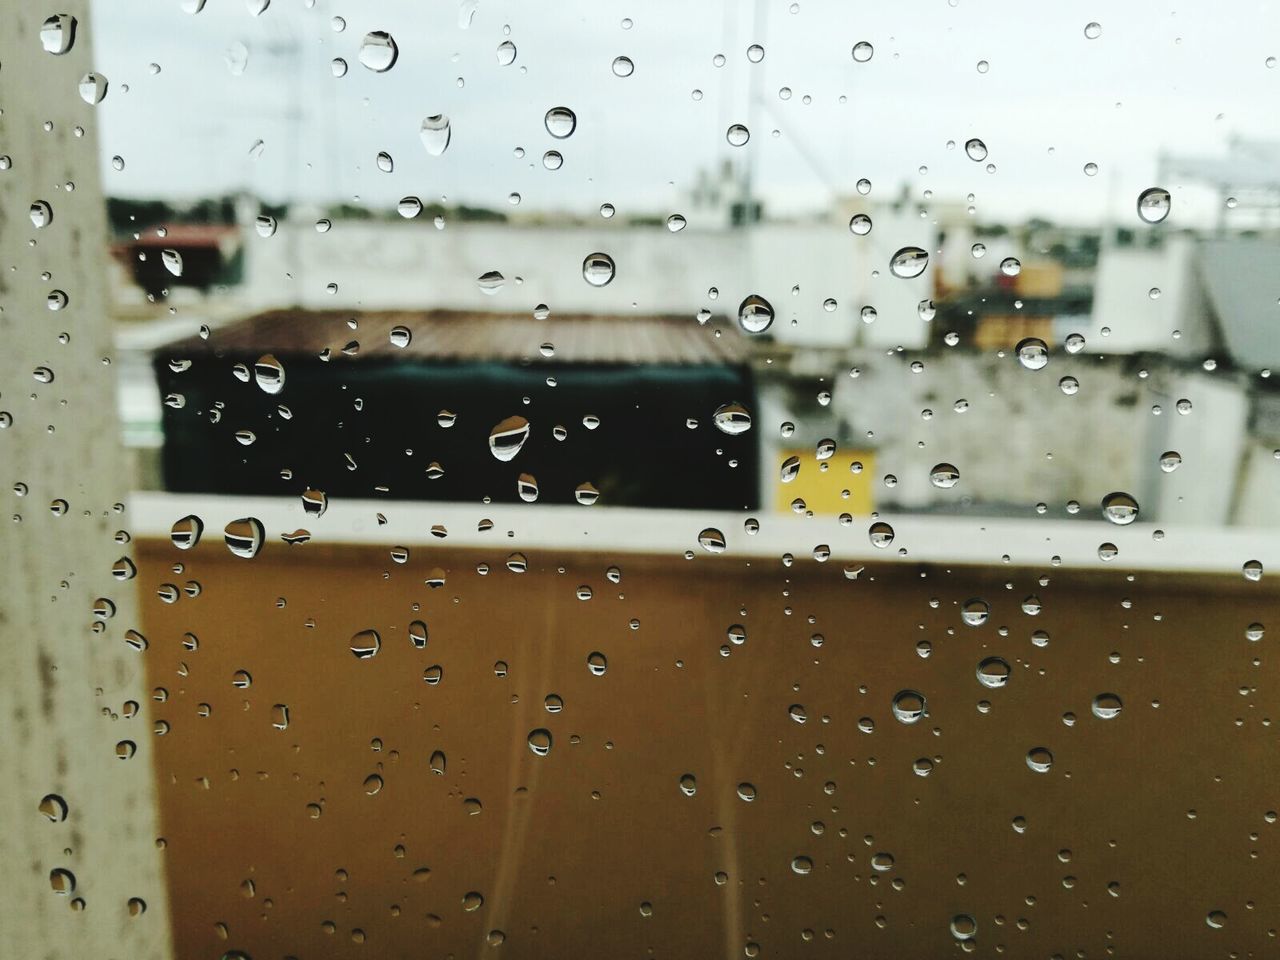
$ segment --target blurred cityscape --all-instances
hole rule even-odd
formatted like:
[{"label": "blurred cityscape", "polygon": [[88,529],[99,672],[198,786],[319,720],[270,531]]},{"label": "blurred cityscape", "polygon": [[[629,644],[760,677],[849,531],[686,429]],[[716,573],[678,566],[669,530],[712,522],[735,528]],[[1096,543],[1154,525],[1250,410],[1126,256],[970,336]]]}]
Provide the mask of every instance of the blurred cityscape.
[{"label": "blurred cityscape", "polygon": [[[120,406],[138,488],[213,493],[296,493],[306,485],[360,498],[573,501],[585,482],[604,505],[866,514],[871,511],[1097,518],[1096,503],[1117,488],[1138,498],[1144,519],[1214,525],[1280,525],[1280,505],[1265,492],[1264,471],[1280,454],[1280,393],[1269,378],[1280,357],[1277,297],[1269,283],[1280,263],[1280,143],[1234,139],[1224,157],[1161,156],[1160,177],[1216,192],[1221,215],[1196,230],[1133,218],[1091,227],[981,221],[965,198],[921,200],[862,183],[822,217],[773,216],[752,193],[748,168],[728,162],[699,174],[680,214],[626,215],[607,205],[592,216],[444,206],[406,195],[392,211],[360,206],[267,205],[246,193],[187,202],[111,198],[112,302],[120,353]],[[517,486],[483,450],[490,427],[524,407],[534,423],[524,469],[541,484]],[[248,381],[263,356],[283,367],[290,384],[288,405]],[[889,260],[907,245],[928,250],[931,268],[915,279],[892,276]],[[764,330],[738,322],[750,297],[762,297],[773,322]],[[584,281],[584,259],[597,251],[613,262],[604,285]],[[960,482],[939,482],[938,465],[957,466]]]}]

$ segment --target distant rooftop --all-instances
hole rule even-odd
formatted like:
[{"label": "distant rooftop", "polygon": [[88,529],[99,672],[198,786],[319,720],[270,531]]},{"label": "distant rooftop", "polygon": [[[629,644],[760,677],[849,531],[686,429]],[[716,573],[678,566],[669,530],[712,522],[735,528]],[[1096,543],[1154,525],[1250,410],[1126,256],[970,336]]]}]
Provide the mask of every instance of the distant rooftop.
[{"label": "distant rooftop", "polygon": [[[540,348],[545,342],[554,346],[554,362],[572,364],[674,365],[729,365],[746,363],[751,352],[748,340],[719,316],[703,327],[692,316],[656,315],[629,316],[584,314],[552,315],[544,320],[502,313],[451,310],[358,312],[281,309],[257,314],[212,331],[208,339],[190,337],[163,345],[157,351],[181,357],[217,354],[316,356],[327,350],[336,358],[346,353],[383,358],[456,361],[516,361],[541,357]],[[409,345],[399,348],[391,343],[392,330],[405,327],[412,336]]]}]

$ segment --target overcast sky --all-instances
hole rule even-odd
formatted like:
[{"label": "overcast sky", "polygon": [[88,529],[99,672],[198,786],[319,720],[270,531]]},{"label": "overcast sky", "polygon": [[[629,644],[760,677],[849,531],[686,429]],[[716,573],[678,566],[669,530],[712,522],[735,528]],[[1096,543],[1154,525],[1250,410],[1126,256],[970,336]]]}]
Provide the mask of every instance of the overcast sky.
[{"label": "overcast sky", "polygon": [[[257,17],[242,0],[210,0],[198,15],[183,12],[181,0],[95,0],[91,32],[96,68],[111,84],[100,110],[105,186],[112,195],[192,197],[248,188],[268,198],[349,199],[385,209],[405,194],[506,208],[509,193],[522,194],[522,209],[594,210],[606,200],[625,213],[685,211],[696,172],[726,159],[754,161],[758,192],[774,213],[804,212],[829,205],[863,176],[874,182],[873,197],[890,197],[906,182],[915,196],[960,201],[971,191],[984,218],[1014,220],[1037,214],[1083,222],[1132,218],[1136,193],[1153,182],[1159,151],[1219,155],[1231,134],[1280,140],[1280,67],[1267,68],[1267,57],[1280,57],[1280,11],[1270,3],[1038,3],[1030,7],[980,0],[893,3],[840,0],[645,0],[480,0],[466,29],[456,0],[275,0]],[[391,32],[400,50],[397,64],[377,74],[359,63],[360,40],[372,29]],[[1207,192],[1172,181],[1175,222],[1191,225],[1216,214]],[[442,156],[429,156],[418,136],[423,117],[443,113],[451,119],[452,143]],[[574,136],[557,142],[543,128],[546,109],[564,104],[579,116]],[[737,149],[725,141],[731,123],[748,124],[751,142]],[[990,150],[983,164],[966,158],[963,143],[980,137]],[[226,57],[236,43],[248,49],[247,67],[233,75]],[[495,50],[506,39],[518,47],[514,64],[500,66]],[[875,47],[870,62],[854,63],[850,49],[861,40]],[[619,79],[610,67],[618,55],[632,59],[635,73]],[[565,165],[549,172],[540,159],[547,149],[560,149]],[[339,56],[350,65],[346,76],[335,79],[329,62]],[[377,169],[378,151],[392,155],[394,172]],[[752,42],[766,48],[760,64],[747,60]],[[1090,21],[1102,24],[1099,38],[1084,35]],[[113,154],[125,158],[122,172],[108,163]]]}]

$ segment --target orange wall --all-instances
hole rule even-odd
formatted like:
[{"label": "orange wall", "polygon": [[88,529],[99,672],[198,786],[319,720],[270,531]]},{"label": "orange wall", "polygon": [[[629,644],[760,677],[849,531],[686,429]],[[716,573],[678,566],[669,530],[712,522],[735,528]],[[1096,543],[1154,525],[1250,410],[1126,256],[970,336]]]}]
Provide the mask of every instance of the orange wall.
[{"label": "orange wall", "polygon": [[[154,541],[139,548],[150,685],[168,688],[168,701],[150,706],[172,729],[153,739],[178,958],[213,958],[232,948],[263,958],[405,958],[490,956],[486,933],[504,931],[503,957],[739,957],[755,942],[765,957],[939,957],[955,949],[947,924],[957,912],[977,917],[979,955],[1046,956],[1204,957],[1277,949],[1267,931],[1280,925],[1277,831],[1263,816],[1280,805],[1273,636],[1250,644],[1244,628],[1255,619],[1280,629],[1280,604],[1271,583],[1045,571],[874,566],[853,582],[833,563],[759,561],[530,554],[527,574],[506,571],[506,542],[485,553],[421,547],[401,566],[381,548],[267,547],[255,561],[237,560],[213,537],[188,554]],[[912,727],[893,720],[889,700],[904,686],[926,693],[931,715]],[[1004,690],[980,687],[974,669],[988,655],[1006,657],[1014,673]],[[1090,715],[1091,697],[1106,690],[1122,695],[1125,711],[1109,722]],[[353,632],[379,629],[381,653],[359,662],[348,649]],[[160,603],[154,588],[193,579],[203,584],[199,598]],[[992,604],[989,624],[964,626],[957,605],[976,595]],[[1031,773],[1023,757],[1042,744],[1056,757],[1049,774]],[[549,756],[534,757],[525,736],[543,726],[555,736]],[[426,650],[411,647],[405,627],[420,617],[431,629]],[[730,624],[745,625],[748,641],[720,656]],[[585,664],[592,650],[608,655],[607,675],[595,678]],[[289,704],[289,729],[272,729],[271,706]],[[445,776],[432,774],[427,759],[438,749],[448,756]],[[686,798],[677,785],[685,772],[697,776],[697,795]],[[1037,618],[1019,610],[1029,593],[1045,605]],[[448,574],[442,589],[422,583],[436,565]],[[1221,931],[1204,923],[1213,908],[1230,917]],[[423,683],[424,667],[444,666],[438,686]],[[798,854],[814,861],[808,877],[790,869]],[[759,791],[752,804],[735,796],[744,780]],[[561,695],[564,712],[547,714],[543,697]],[[231,686],[237,669],[253,674],[249,690]],[[934,758],[931,776],[914,775],[912,762]],[[468,891],[484,895],[480,910],[463,911]],[[895,857],[887,872],[871,868],[877,852]],[[370,797],[363,785],[376,772],[385,786]],[[184,631],[199,636],[198,652],[181,648]],[[1043,649],[1028,640],[1035,628],[1052,635]],[[805,706],[806,724],[788,718],[792,703]],[[616,562],[623,580],[611,585],[604,571]],[[874,734],[859,733],[859,717],[874,719]]]}]

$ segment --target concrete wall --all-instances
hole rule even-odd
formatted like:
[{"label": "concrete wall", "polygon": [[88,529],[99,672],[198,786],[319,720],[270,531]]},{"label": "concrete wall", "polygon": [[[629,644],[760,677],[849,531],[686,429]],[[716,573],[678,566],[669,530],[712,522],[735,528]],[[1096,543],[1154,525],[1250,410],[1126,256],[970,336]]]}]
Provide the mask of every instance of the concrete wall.
[{"label": "concrete wall", "polygon": [[[0,861],[6,865],[0,921],[0,956],[19,958],[124,958],[154,960],[170,956],[168,905],[157,842],[151,730],[142,657],[124,645],[124,631],[140,627],[132,582],[114,580],[112,565],[132,552],[126,535],[131,519],[112,507],[129,492],[113,401],[116,370],[103,362],[114,354],[106,306],[106,232],[94,112],[76,93],[80,77],[94,68],[87,5],[80,0],[57,5],[9,4],[0,33],[0,151],[11,164],[0,172],[0,404],[8,427],[0,430],[0,494],[6,502],[0,544],[0,771]],[[46,15],[67,11],[79,19],[76,44],[62,57],[43,52],[39,31]],[[27,212],[37,199],[51,204],[53,221],[37,231]],[[75,876],[75,891],[55,893],[50,873],[65,869]],[[109,598],[116,615],[93,629],[95,599]],[[38,808],[50,793],[66,801],[65,820],[52,800],[53,823]],[[46,298],[56,288],[69,296],[67,307],[51,313]],[[118,742],[137,744],[132,759],[117,759]],[[52,383],[32,378],[38,365],[52,370]],[[66,501],[63,516],[50,512],[53,501]]]}]

